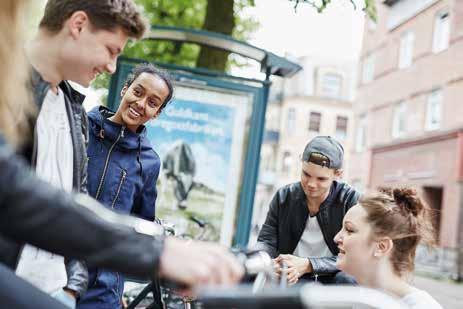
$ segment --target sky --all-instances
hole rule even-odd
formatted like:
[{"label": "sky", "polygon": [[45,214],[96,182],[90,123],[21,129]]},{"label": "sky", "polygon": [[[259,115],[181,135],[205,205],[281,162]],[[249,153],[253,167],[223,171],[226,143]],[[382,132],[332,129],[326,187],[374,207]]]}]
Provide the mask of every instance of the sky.
[{"label": "sky", "polygon": [[249,43],[265,49],[282,56],[288,53],[294,56],[301,56],[312,55],[330,57],[340,60],[356,60],[359,56],[363,31],[364,13],[358,6],[356,11],[349,0],[334,0],[321,15],[315,9],[307,4],[299,3],[296,12],[294,8],[294,3],[287,0],[255,0],[256,6],[247,10],[245,14],[255,17],[260,23],[260,27],[255,33]]}]

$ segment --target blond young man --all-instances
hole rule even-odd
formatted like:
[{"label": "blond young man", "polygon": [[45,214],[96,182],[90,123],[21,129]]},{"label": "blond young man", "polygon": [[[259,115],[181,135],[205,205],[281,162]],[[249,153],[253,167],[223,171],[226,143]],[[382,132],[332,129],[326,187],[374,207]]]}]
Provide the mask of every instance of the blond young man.
[{"label": "blond young man", "polygon": [[[74,81],[85,87],[99,74],[104,72],[111,73],[115,71],[117,58],[129,38],[140,39],[147,28],[138,10],[131,0],[48,0],[36,37],[26,47],[26,55],[32,67],[32,90],[38,113],[37,119],[32,119],[34,129],[32,141],[26,148],[25,155],[35,169],[39,177],[58,188],[67,191],[86,192],[87,168],[86,145],[88,133],[86,114],[82,106],[83,96],[74,90],[67,81]],[[60,256],[29,246],[25,246],[16,272],[47,292],[52,293],[70,307],[75,307],[75,302],[86,290],[88,283],[88,272],[84,262],[73,260],[65,260]],[[178,250],[182,251],[180,243],[173,239],[166,242],[163,251],[166,257],[159,270],[164,276],[178,279],[187,278],[192,282],[196,282],[194,269],[188,274],[178,274],[179,268],[171,265],[175,260],[167,257]],[[113,259],[112,254],[119,254],[117,249],[106,248],[102,253],[101,259]],[[131,257],[136,250],[137,245],[119,240],[119,246],[127,246],[127,250],[133,250]],[[139,259],[145,259],[142,263],[146,262],[146,252],[139,252]],[[70,228],[68,233],[78,233],[78,227]],[[210,269],[209,265],[204,265],[206,270]],[[206,283],[209,278],[202,278]],[[153,267],[157,263],[153,259]],[[223,275],[219,280],[226,279]]]},{"label": "blond young man", "polygon": [[[75,81],[86,88],[98,74],[105,72],[110,73],[115,71],[117,58],[129,38],[139,39],[147,28],[137,8],[130,0],[113,1],[69,0],[48,0],[37,35],[26,47],[27,57],[32,67],[32,88],[38,112],[37,119],[34,119],[34,137],[26,156],[32,164],[40,178],[65,191],[86,193],[87,167],[86,145],[87,141],[87,119],[82,104],[84,97],[72,88],[67,80]],[[76,299],[84,293],[88,284],[87,266],[82,262],[75,260],[64,261],[63,257],[27,245],[23,250],[16,273],[47,292],[53,293],[73,308]]]}]

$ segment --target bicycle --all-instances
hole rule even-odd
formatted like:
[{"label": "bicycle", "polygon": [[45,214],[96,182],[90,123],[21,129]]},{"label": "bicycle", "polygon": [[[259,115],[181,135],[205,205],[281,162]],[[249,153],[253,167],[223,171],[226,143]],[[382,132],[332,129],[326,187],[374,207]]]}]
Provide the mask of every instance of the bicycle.
[{"label": "bicycle", "polygon": [[[124,297],[128,304],[127,309],[149,308],[186,309],[190,309],[194,308],[194,300],[193,298],[180,295],[176,292],[175,286],[172,286],[164,282],[144,282],[124,292]],[[210,234],[215,232],[213,225],[193,213],[187,212],[185,211],[186,216],[190,221],[196,225],[197,231],[194,235],[186,232],[177,236],[183,239],[200,240],[207,240]],[[165,235],[176,236],[174,226],[168,222],[156,218],[156,223],[164,227]]]},{"label": "bicycle", "polygon": [[[272,259],[270,257],[267,253],[260,251],[250,251],[236,250],[232,253],[236,255],[243,265],[245,269],[245,281],[255,278],[252,290],[254,291],[258,291],[262,288],[261,284],[267,280],[267,279],[274,280],[273,265]],[[143,290],[137,294],[127,308],[128,309],[143,308],[155,309],[153,308],[182,308],[186,309],[195,308],[203,308],[202,300],[178,298],[179,301],[173,301],[169,303],[170,300],[177,300],[173,298],[169,299],[172,296],[162,295],[164,296],[162,305],[160,305],[148,297],[146,296],[151,292],[154,285],[152,281],[142,289]],[[179,287],[175,285],[164,281],[162,285],[167,286],[168,292],[163,293],[167,293]],[[143,305],[143,301],[150,304]],[[138,307],[141,303],[143,307]]]}]

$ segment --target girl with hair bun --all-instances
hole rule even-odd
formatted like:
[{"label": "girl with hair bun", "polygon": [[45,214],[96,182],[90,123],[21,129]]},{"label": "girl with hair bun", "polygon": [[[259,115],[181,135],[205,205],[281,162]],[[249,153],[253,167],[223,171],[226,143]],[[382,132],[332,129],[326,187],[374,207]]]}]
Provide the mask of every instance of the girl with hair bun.
[{"label": "girl with hair bun", "polygon": [[355,277],[359,284],[381,290],[401,299],[411,309],[443,309],[427,292],[413,287],[410,283],[410,279],[414,266],[415,253],[419,242],[431,246],[435,244],[435,233],[431,219],[430,209],[422,202],[415,190],[408,188],[395,188],[393,189],[385,189],[363,196],[356,205],[349,210],[344,217],[342,230],[334,237],[339,249],[337,264],[339,269]]}]

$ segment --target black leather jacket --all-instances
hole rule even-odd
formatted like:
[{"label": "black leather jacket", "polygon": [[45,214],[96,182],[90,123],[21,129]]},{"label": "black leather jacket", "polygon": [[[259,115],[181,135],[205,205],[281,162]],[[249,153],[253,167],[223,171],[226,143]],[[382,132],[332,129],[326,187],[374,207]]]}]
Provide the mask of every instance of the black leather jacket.
[{"label": "black leather jacket", "polygon": [[[42,249],[68,257],[86,261],[90,265],[121,272],[139,279],[151,279],[155,276],[163,246],[163,239],[137,233],[131,228],[106,222],[87,209],[78,205],[70,196],[38,179],[27,166],[24,160],[12,152],[5,144],[0,135],[0,235],[3,239],[18,243],[29,243]],[[5,247],[0,247],[0,260],[4,261],[12,253]]]},{"label": "black leather jacket", "polygon": [[[304,231],[308,219],[313,221],[314,217],[309,217],[309,213],[306,202],[306,196],[303,190],[300,182],[287,185],[279,189],[271,201],[267,217],[258,237],[258,247],[263,249],[269,253],[273,258],[281,254],[293,254],[294,251]],[[345,214],[349,208],[356,204],[359,198],[359,193],[345,183],[334,181],[330,189],[330,193],[324,202],[321,204],[320,209],[316,216],[325,241],[334,257],[325,257],[309,256],[313,269],[313,275],[328,275],[333,274],[339,271],[336,267],[336,258],[339,251],[334,241],[335,236],[342,226],[342,221]]]},{"label": "black leather jacket", "polygon": [[[68,82],[62,81],[59,86],[64,94],[66,109],[69,122],[73,148],[73,191],[83,193],[87,193],[87,158],[86,147],[88,140],[88,120],[82,104],[85,97],[70,86]],[[66,287],[74,291],[80,296],[86,291],[88,284],[88,272],[87,267],[83,261],[71,260],[66,259],[65,263],[68,281]],[[31,75],[31,85],[34,101],[39,112],[41,108],[46,95],[50,88],[50,84],[44,80],[39,73],[32,68]],[[24,152],[26,159],[30,162],[32,166],[35,166],[37,157],[37,133],[35,129],[35,125],[36,119],[31,119],[32,128],[34,128],[33,139],[26,147]],[[17,257],[13,264],[15,268],[18,261]]]}]

